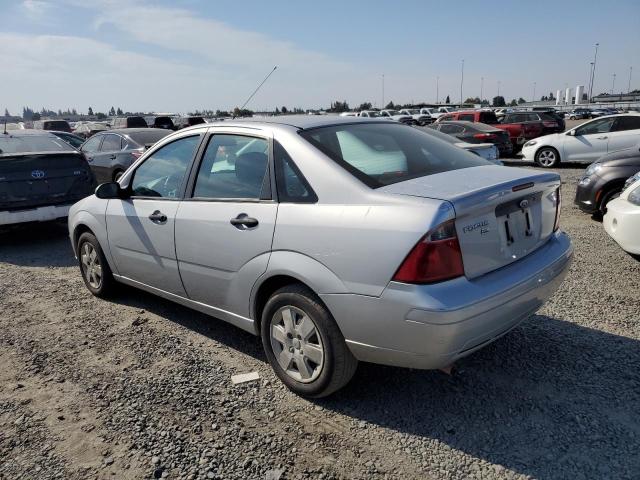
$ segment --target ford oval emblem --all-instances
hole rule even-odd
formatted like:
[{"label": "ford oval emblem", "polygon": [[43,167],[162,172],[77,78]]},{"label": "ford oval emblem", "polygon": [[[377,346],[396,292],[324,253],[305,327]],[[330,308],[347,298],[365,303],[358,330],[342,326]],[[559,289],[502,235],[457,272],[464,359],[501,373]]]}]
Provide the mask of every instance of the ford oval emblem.
[{"label": "ford oval emblem", "polygon": [[529,205],[529,201],[527,199],[523,199],[519,204],[519,207],[522,209],[526,209]]},{"label": "ford oval emblem", "polygon": [[31,172],[31,176],[36,179],[40,179],[44,177],[45,176],[45,172],[41,170],[34,170]]}]

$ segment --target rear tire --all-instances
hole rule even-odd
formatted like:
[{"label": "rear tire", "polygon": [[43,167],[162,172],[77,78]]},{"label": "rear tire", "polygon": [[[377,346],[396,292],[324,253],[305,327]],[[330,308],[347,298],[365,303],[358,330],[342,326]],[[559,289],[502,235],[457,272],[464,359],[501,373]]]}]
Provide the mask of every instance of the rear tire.
[{"label": "rear tire", "polygon": [[293,284],[281,288],[272,295],[263,309],[261,324],[261,336],[264,349],[268,360],[278,377],[290,390],[303,397],[318,398],[327,396],[345,386],[353,376],[357,368],[358,362],[347,347],[345,340],[332,316],[316,295],[303,285]]},{"label": "rear tire", "polygon": [[113,294],[116,286],[116,283],[97,238],[91,232],[85,232],[79,237],[77,245],[77,252],[79,265],[83,280],[86,286],[93,295],[102,298],[106,298]]},{"label": "rear tire", "polygon": [[550,147],[543,147],[536,152],[535,158],[535,162],[540,166],[544,168],[552,168],[557,167],[560,163],[560,159],[558,151],[554,148]]}]

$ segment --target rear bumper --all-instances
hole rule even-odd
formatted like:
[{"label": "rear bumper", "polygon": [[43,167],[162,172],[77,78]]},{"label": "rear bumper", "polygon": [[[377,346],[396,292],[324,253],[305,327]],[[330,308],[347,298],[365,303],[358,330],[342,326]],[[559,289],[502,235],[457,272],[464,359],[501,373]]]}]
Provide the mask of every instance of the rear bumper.
[{"label": "rear bumper", "polygon": [[15,211],[0,211],[0,225],[5,225],[32,222],[36,222],[49,221],[67,217],[71,205],[53,205],[51,206],[45,206],[32,209],[19,210]]},{"label": "rear bumper", "polygon": [[605,230],[620,246],[624,250],[630,253],[640,255],[640,224],[640,208],[631,204],[626,199],[617,198],[607,204],[607,212],[603,218],[603,223]]},{"label": "rear bumper", "polygon": [[464,277],[433,285],[414,285],[391,282],[380,297],[370,297],[359,295],[321,295],[323,300],[332,312],[342,331],[353,354],[362,361],[412,368],[433,369],[448,365],[497,339],[534,313],[555,292],[567,273],[572,258],[573,248],[569,237],[559,231],[540,249],[515,263],[475,279],[470,280]]}]

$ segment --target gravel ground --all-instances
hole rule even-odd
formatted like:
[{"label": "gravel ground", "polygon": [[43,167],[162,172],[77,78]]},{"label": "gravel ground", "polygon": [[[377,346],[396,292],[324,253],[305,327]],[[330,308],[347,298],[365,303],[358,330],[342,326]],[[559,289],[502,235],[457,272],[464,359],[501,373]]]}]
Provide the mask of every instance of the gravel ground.
[{"label": "gravel ground", "polygon": [[[173,478],[275,479],[390,478],[460,479],[521,478],[561,479],[638,478],[640,471],[640,262],[623,252],[605,233],[600,223],[572,207],[574,186],[582,170],[567,168],[559,170],[565,182],[562,226],[575,241],[576,257],[567,280],[543,310],[505,337],[460,362],[454,375],[362,364],[350,385],[329,399],[309,403],[283,388],[267,365],[258,339],[224,323],[136,290],[125,290],[112,302],[97,300],[84,288],[62,225],[24,227],[0,235],[0,479]],[[259,371],[261,381],[233,387],[231,374]]]}]

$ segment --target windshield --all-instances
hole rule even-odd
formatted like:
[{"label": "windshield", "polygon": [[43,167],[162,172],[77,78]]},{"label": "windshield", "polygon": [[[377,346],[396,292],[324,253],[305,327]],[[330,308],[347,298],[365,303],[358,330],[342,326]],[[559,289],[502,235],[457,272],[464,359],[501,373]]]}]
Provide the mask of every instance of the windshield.
[{"label": "windshield", "polygon": [[407,111],[411,114],[418,114],[421,112],[417,109],[412,109]]},{"label": "windshield", "polygon": [[74,150],[70,145],[60,138],[52,136],[38,135],[13,136],[9,135],[0,135],[0,154],[32,153],[37,152],[72,151]]},{"label": "windshield", "polygon": [[398,111],[394,110],[388,110],[385,112],[389,115],[400,115],[400,113]]},{"label": "windshield", "polygon": [[364,112],[366,116],[374,118],[379,117],[381,116],[379,112],[372,111],[370,112]]},{"label": "windshield", "polygon": [[420,130],[399,124],[354,124],[325,127],[300,132],[305,139],[371,188],[376,188],[410,179],[452,170],[492,164],[477,156],[455,147]]}]

